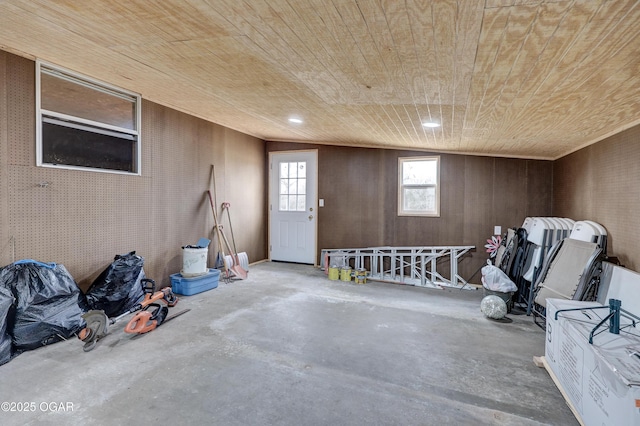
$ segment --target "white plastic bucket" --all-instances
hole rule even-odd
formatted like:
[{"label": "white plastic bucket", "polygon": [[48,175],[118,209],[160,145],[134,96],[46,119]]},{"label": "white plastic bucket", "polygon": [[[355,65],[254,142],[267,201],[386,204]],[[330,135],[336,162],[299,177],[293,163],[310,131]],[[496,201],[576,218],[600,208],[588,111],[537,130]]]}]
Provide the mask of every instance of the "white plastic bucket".
[{"label": "white plastic bucket", "polygon": [[183,268],[180,274],[185,277],[191,277],[205,275],[208,271],[207,264],[208,248],[195,248],[183,247]]}]

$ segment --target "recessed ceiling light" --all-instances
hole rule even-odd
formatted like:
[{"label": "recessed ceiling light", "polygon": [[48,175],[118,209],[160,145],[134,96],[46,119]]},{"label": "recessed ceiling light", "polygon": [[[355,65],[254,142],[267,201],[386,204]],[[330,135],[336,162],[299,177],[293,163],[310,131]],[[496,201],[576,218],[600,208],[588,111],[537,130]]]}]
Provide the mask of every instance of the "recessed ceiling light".
[{"label": "recessed ceiling light", "polygon": [[289,118],[288,121],[292,123],[299,124],[303,123],[303,120],[298,118]]},{"label": "recessed ceiling light", "polygon": [[431,122],[423,122],[422,124],[424,127],[433,128],[439,127],[440,125],[439,123]]}]

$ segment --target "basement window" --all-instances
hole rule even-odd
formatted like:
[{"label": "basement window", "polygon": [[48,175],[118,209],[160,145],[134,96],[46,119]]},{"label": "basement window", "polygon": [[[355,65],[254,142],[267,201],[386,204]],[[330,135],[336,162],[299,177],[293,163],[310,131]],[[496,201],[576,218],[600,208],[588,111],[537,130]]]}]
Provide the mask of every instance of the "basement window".
[{"label": "basement window", "polygon": [[399,180],[398,193],[398,216],[425,216],[438,217],[440,213],[439,166],[440,156],[431,156],[427,157],[406,157],[398,159]]},{"label": "basement window", "polygon": [[38,61],[36,67],[36,145],[36,166],[140,175],[140,134],[141,100],[139,95],[94,80],[64,69]]}]

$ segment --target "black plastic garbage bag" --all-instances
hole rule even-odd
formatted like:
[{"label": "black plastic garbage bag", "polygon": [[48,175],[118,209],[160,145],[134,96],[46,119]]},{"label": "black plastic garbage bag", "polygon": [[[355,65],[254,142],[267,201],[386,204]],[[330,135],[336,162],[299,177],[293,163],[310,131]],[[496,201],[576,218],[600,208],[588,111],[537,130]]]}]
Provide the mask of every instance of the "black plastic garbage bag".
[{"label": "black plastic garbage bag", "polygon": [[114,317],[126,312],[142,301],[144,294],[141,281],[145,277],[143,267],[144,259],[133,251],[124,255],[116,255],[113,262],[96,278],[86,293],[86,299],[91,309],[99,310],[103,310],[108,317]]},{"label": "black plastic garbage bag", "polygon": [[16,300],[15,319],[12,330],[8,330],[12,337],[14,349],[19,351],[28,350],[69,338],[83,328],[85,324],[82,315],[86,309],[86,304],[82,293],[72,277],[63,265],[52,263],[44,263],[29,259],[13,263],[0,270],[0,286],[11,290]]},{"label": "black plastic garbage bag", "polygon": [[13,347],[11,335],[8,331],[13,328],[13,324],[15,317],[15,299],[10,289],[4,287],[0,287],[0,365],[10,361],[13,354]]}]

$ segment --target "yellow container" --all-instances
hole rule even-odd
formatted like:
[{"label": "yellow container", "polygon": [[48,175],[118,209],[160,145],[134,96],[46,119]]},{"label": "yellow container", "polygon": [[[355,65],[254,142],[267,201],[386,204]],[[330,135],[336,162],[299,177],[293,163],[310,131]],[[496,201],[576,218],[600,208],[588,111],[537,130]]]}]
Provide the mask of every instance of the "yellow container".
[{"label": "yellow container", "polygon": [[356,284],[366,284],[366,277],[367,273],[366,269],[360,269],[356,270],[354,278]]},{"label": "yellow container", "polygon": [[338,280],[339,278],[339,268],[336,266],[331,266],[330,268],[329,266],[329,271],[328,276],[330,280]]},{"label": "yellow container", "polygon": [[342,281],[349,282],[351,281],[351,268],[347,267],[343,267],[340,272],[340,278]]}]

